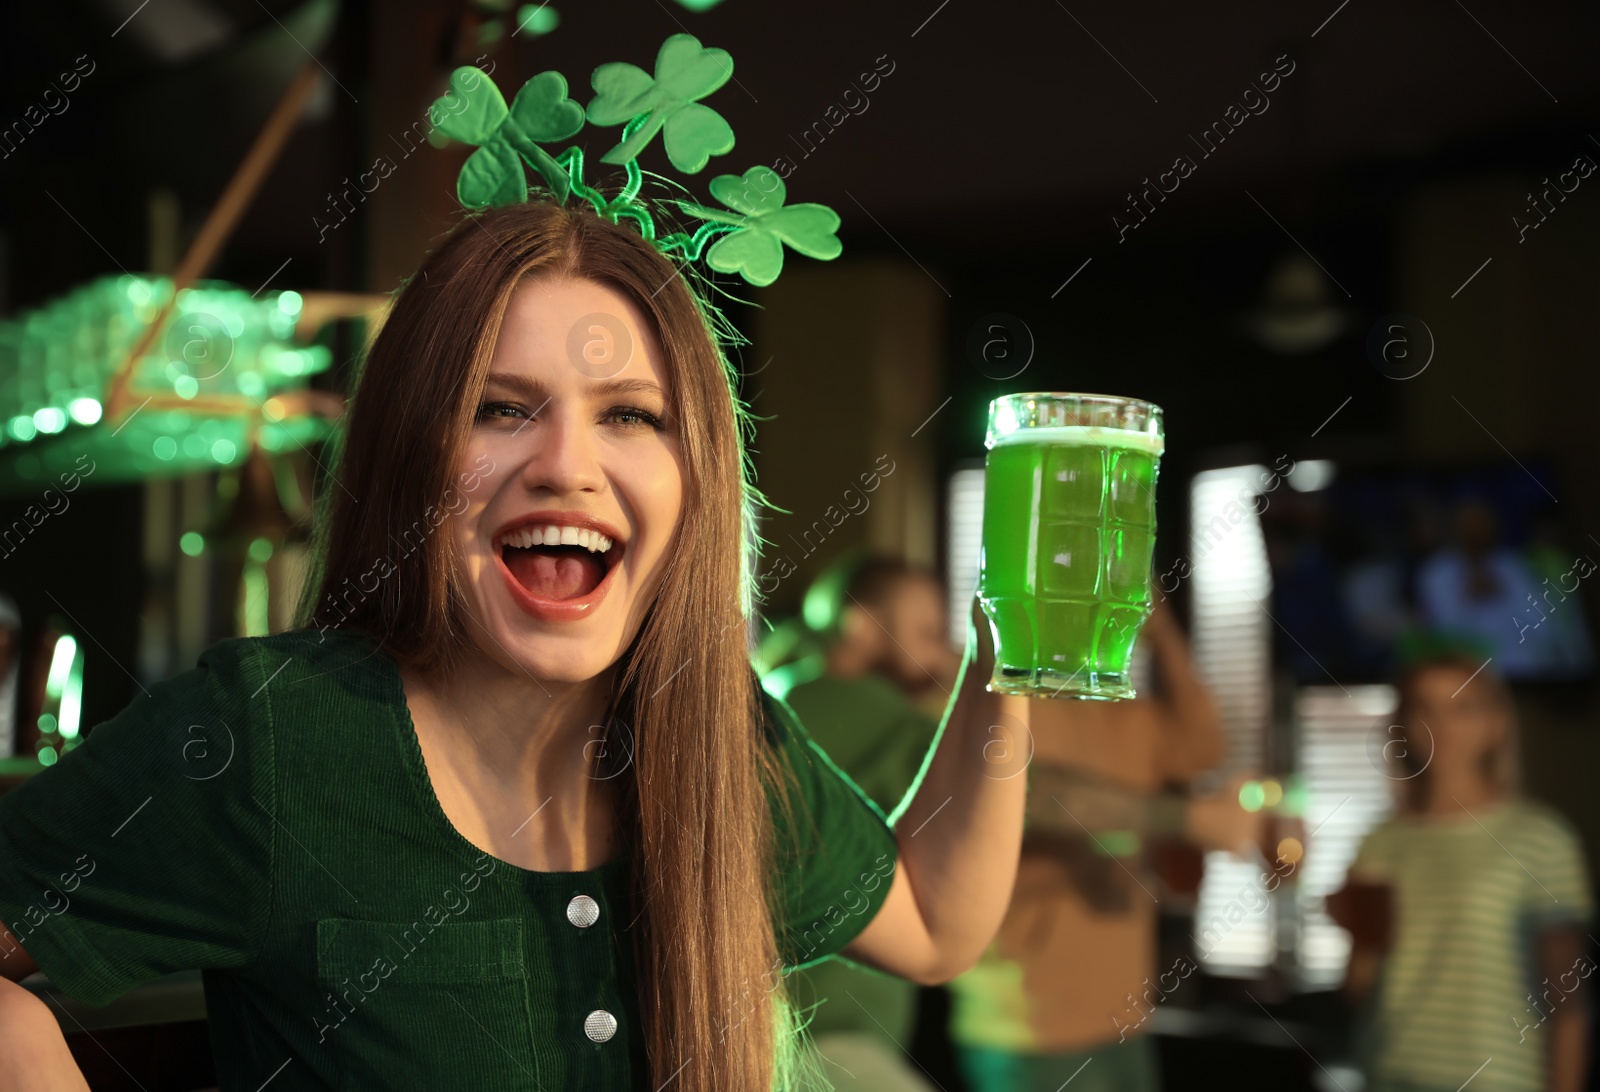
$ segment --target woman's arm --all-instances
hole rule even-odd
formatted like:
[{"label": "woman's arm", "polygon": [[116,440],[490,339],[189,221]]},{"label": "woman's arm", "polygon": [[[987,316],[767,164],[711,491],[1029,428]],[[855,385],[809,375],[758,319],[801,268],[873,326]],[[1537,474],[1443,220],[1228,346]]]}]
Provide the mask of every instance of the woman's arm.
[{"label": "woman's arm", "polygon": [[[1550,1018],[1546,1042],[1546,1087],[1553,1092],[1578,1092],[1584,1086],[1587,1064],[1588,993],[1578,987],[1593,969],[1582,929],[1571,925],[1549,927],[1541,932],[1539,942],[1540,971],[1546,980],[1563,994]],[[1565,981],[1574,981],[1573,990],[1566,989]],[[1589,963],[1587,971],[1579,973],[1583,963]]]},{"label": "woman's arm", "polygon": [[1145,793],[1105,779],[1080,768],[1056,764],[1036,759],[1029,774],[1031,781],[1026,810],[1027,826],[1033,831],[1070,837],[1094,837],[1106,832],[1130,832],[1149,837],[1182,837],[1185,831],[1189,802],[1184,795],[1173,793]]},{"label": "woman's arm", "polygon": [[1249,857],[1261,845],[1269,814],[1265,812],[1249,813],[1238,803],[1240,790],[1250,774],[1236,774],[1216,793],[1198,797],[1180,793],[1144,793],[1105,781],[1078,769],[1039,761],[1034,764],[1026,811],[1029,830],[1046,835],[1093,838],[1108,832],[1132,832],[1142,837],[1183,839],[1204,850],[1218,850]]},{"label": "woman's arm", "polygon": [[841,954],[912,981],[930,985],[945,982],[974,966],[999,928],[1010,901],[1020,855],[1030,743],[1027,730],[1028,699],[986,691],[995,664],[990,627],[975,596],[963,666],[916,793],[891,820],[898,844],[898,864],[884,907]]},{"label": "woman's arm", "polygon": [[59,1024],[45,1003],[28,990],[15,983],[38,969],[5,927],[0,924],[0,949],[8,954],[0,963],[0,1092],[87,1092],[88,1087],[68,1048]]}]

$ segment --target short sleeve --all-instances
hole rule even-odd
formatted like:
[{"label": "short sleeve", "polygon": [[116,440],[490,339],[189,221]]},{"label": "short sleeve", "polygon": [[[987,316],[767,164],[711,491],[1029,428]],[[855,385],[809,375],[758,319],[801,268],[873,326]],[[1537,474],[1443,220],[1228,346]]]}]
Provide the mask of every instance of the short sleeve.
[{"label": "short sleeve", "polygon": [[1533,812],[1527,833],[1518,839],[1517,856],[1523,866],[1521,902],[1522,910],[1541,927],[1572,924],[1586,925],[1594,915],[1593,899],[1580,838],[1572,824],[1559,814],[1539,806]]},{"label": "short sleeve", "polygon": [[783,763],[791,774],[789,815],[775,804],[779,952],[786,967],[808,966],[842,950],[861,932],[881,908],[890,888],[898,856],[896,840],[881,809],[813,742],[793,710],[782,700],[760,691],[770,729],[776,732]]},{"label": "short sleeve", "polygon": [[0,798],[0,915],[34,962],[62,991],[86,1004],[103,1005],[141,982],[180,970],[240,967],[253,961],[270,913],[275,796],[270,712],[254,641],[236,638],[210,647],[193,669],[149,688],[115,717],[88,730],[82,742],[53,765]]},{"label": "short sleeve", "polygon": [[847,680],[827,677],[795,687],[783,699],[802,723],[807,734],[885,814],[891,815],[913,785],[937,734],[940,721],[907,702],[898,688],[878,675],[868,674]]}]

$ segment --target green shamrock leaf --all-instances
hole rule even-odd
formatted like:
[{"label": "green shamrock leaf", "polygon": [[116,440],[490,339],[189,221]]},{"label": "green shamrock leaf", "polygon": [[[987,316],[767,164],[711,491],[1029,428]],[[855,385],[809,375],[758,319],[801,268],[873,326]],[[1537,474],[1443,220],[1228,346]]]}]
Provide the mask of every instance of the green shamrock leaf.
[{"label": "green shamrock leaf", "polygon": [[725,50],[703,48],[699,40],[688,33],[669,36],[658,53],[654,77],[634,65],[619,61],[598,66],[590,80],[596,95],[587,108],[588,121],[603,126],[622,124],[646,114],[649,120],[602,157],[602,163],[621,164],[637,158],[658,131],[665,130],[664,141],[670,162],[679,170],[690,175],[704,168],[710,156],[731,151],[735,137],[727,121],[715,110],[696,102],[724,85],[732,74],[732,59]]},{"label": "green shamrock leaf", "polygon": [[464,207],[502,206],[527,200],[528,189],[519,156],[538,171],[563,202],[570,190],[570,179],[556,161],[538,145],[574,136],[584,123],[584,110],[567,96],[567,81],[557,72],[543,72],[523,84],[508,111],[499,89],[478,69],[465,65],[451,74],[449,91],[430,107],[430,118],[439,131],[456,140],[480,146],[463,167],[458,180],[457,195]]},{"label": "green shamrock leaf", "polygon": [[664,145],[670,161],[680,170],[690,174],[696,173],[705,167],[711,154],[724,154],[733,148],[735,140],[731,127],[721,115],[711,108],[698,103],[689,103],[671,114],[663,126]]},{"label": "green shamrock leaf", "polygon": [[540,143],[549,143],[570,138],[582,128],[585,120],[584,108],[567,96],[568,85],[560,72],[548,71],[537,75],[525,83],[513,101],[509,115],[529,140]]},{"label": "green shamrock leaf", "polygon": [[719,272],[738,273],[753,285],[762,286],[772,283],[782,271],[783,243],[800,253],[821,260],[830,260],[842,253],[842,245],[835,233],[841,221],[835,212],[822,204],[808,203],[786,206],[786,189],[780,176],[769,167],[755,166],[742,175],[720,175],[708,184],[713,197],[745,216],[735,221],[738,228],[718,239],[706,254],[707,264]]},{"label": "green shamrock leaf", "polygon": [[505,102],[497,86],[480,70],[472,66],[461,66],[451,73],[448,91],[430,107],[429,116],[435,127],[451,138],[469,144],[482,145],[490,139],[509,115]]},{"label": "green shamrock leaf", "polygon": [[743,175],[720,175],[710,181],[708,188],[714,197],[729,208],[748,215],[758,215],[781,209],[786,201],[786,187],[781,177],[772,168],[757,166],[748,169]]},{"label": "green shamrock leaf", "polygon": [[471,153],[458,176],[457,194],[462,206],[469,208],[498,207],[525,201],[527,194],[525,175],[516,153],[504,139],[496,138]]}]

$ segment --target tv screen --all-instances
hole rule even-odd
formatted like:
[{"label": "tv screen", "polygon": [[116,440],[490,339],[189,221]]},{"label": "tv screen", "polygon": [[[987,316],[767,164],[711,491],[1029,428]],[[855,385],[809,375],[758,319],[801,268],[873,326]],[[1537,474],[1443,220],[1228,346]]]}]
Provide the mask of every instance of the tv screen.
[{"label": "tv screen", "polygon": [[1403,636],[1419,628],[1452,631],[1480,642],[1504,677],[1516,681],[1578,680],[1591,676],[1596,660],[1584,601],[1586,579],[1595,571],[1600,541],[1568,534],[1551,491],[1558,488],[1554,468],[1541,460],[1433,469],[1317,463],[1317,473],[1290,475],[1321,486],[1314,490],[1278,489],[1258,503],[1273,581],[1272,605],[1277,659],[1301,683],[1378,681],[1391,676]]}]

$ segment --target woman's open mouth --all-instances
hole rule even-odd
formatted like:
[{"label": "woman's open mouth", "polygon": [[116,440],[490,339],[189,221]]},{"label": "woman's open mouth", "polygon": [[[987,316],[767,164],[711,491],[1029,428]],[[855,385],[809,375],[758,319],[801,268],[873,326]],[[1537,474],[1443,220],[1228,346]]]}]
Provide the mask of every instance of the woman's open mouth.
[{"label": "woman's open mouth", "polygon": [[611,576],[625,552],[625,544],[593,529],[567,524],[528,524],[500,534],[495,540],[496,553],[515,600],[527,611],[546,620],[570,620],[590,614],[607,592]]}]

